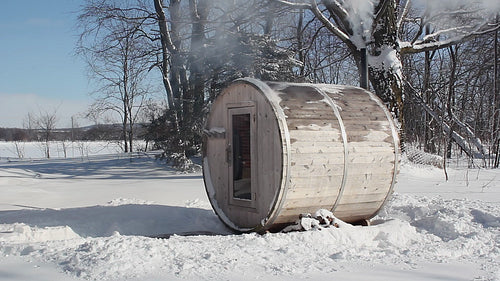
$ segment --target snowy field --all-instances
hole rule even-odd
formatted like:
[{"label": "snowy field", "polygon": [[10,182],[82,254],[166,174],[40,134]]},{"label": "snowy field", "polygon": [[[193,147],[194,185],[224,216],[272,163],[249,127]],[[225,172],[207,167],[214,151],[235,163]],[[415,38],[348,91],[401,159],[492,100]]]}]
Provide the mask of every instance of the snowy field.
[{"label": "snowy field", "polygon": [[[0,141],[0,160],[4,159],[14,159],[18,158],[23,159],[31,159],[46,158],[47,145],[48,145],[50,158],[67,158],[84,157],[103,154],[118,153],[123,151],[119,142],[105,141],[97,141],[93,142],[87,141],[52,141],[48,143],[42,142],[10,142]],[[137,145],[134,150],[144,145],[144,141],[138,141]]]},{"label": "snowy field", "polygon": [[339,227],[303,232],[264,234],[232,234],[218,219],[212,210],[205,194],[201,173],[179,174],[147,154],[126,155],[115,153],[97,154],[84,157],[43,159],[28,157],[17,159],[0,154],[0,280],[64,280],[132,280],[136,281],[173,280],[500,280],[500,170],[471,169],[459,168],[449,170],[450,181],[445,182],[443,170],[403,163],[393,197],[369,227],[343,225]]}]

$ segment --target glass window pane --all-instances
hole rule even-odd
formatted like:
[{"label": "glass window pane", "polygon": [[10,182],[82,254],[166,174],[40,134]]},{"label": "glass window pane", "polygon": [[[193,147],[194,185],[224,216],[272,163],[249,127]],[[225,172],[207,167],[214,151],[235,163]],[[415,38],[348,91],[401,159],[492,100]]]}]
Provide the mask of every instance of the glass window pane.
[{"label": "glass window pane", "polygon": [[233,197],[239,199],[251,200],[251,143],[250,114],[236,114],[232,116],[232,128],[233,166]]}]

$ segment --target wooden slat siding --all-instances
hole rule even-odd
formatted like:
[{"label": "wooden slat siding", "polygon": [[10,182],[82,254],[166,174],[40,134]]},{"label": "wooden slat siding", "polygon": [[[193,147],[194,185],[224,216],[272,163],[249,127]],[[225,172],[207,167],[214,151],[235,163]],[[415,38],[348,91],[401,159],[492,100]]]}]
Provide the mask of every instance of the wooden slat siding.
[{"label": "wooden slat siding", "polygon": [[377,164],[382,163],[392,163],[390,162],[394,160],[394,157],[387,153],[387,151],[383,151],[385,152],[376,152],[369,154],[365,154],[360,156],[356,158],[352,158],[348,160],[348,163],[358,164],[362,164],[366,163],[370,164],[377,163]]},{"label": "wooden slat siding", "polygon": [[377,103],[373,101],[369,95],[357,89],[345,89],[339,94],[333,91],[329,93],[330,97],[334,98],[342,109],[340,113],[345,126],[349,145],[349,156],[347,160],[348,170],[348,178],[344,192],[333,213],[339,217],[350,220],[368,219],[376,212],[385,199],[392,180],[392,171],[394,167],[394,149],[392,141],[392,133],[390,125],[384,112]]},{"label": "wooden slat siding", "polygon": [[327,120],[331,120],[327,118],[331,115],[331,112],[320,110],[322,111],[310,111],[312,110],[297,112],[292,114],[291,111],[286,111],[285,109],[285,115],[287,116],[287,120],[288,118],[297,119],[322,119],[323,121]]},{"label": "wooden slat siding", "polygon": [[291,151],[293,153],[299,153],[303,155],[310,154],[319,154],[323,153],[332,154],[339,154],[343,158],[344,154],[344,150],[343,146],[335,142],[322,142],[318,141],[314,142],[295,141],[293,147]]},{"label": "wooden slat siding", "polygon": [[365,174],[367,172],[372,172],[374,171],[381,172],[388,171],[386,172],[392,174],[391,172],[386,170],[389,169],[387,168],[393,167],[393,163],[388,162],[374,163],[356,163],[355,160],[354,161],[350,161],[348,162],[350,166],[354,167],[350,174],[358,176],[361,175]]},{"label": "wooden slat siding", "polygon": [[[361,193],[355,194],[343,194],[343,199],[345,196],[346,201],[363,203],[370,202],[374,201],[379,202],[382,200],[384,200],[387,193],[386,191],[383,192],[375,193],[359,194]],[[343,205],[338,205],[341,206]]]},{"label": "wooden slat siding", "polygon": [[329,180],[331,181],[327,183],[329,185],[317,186],[308,185],[306,189],[304,186],[295,186],[290,188],[288,193],[287,194],[287,200],[302,198],[304,199],[312,197],[322,197],[337,196],[337,194],[332,194],[328,195],[326,194],[331,193],[331,187],[329,186],[333,181]]},{"label": "wooden slat siding", "polygon": [[[312,102],[294,103],[288,103],[286,108],[283,109],[293,111],[297,110],[316,111],[322,110],[326,112],[330,112],[331,110],[330,106],[327,104],[325,104],[323,100],[319,100],[319,101]],[[280,91],[275,91],[278,92]]]},{"label": "wooden slat siding", "polygon": [[[318,176],[328,175],[337,176],[343,176],[343,166],[338,164],[330,165],[323,165],[319,164],[317,165],[310,165],[312,166],[304,165],[295,165],[290,167],[290,171],[293,178],[297,177]],[[297,155],[292,155],[292,157]]]},{"label": "wooden slat siding", "polygon": [[[288,118],[287,121],[288,127],[290,131],[313,131],[317,132],[334,131],[329,128],[334,128],[335,124],[334,124],[330,121],[319,120],[315,121],[312,122],[311,119],[304,119]],[[338,132],[339,134],[342,132]]]},{"label": "wooden slat siding", "polygon": [[[300,211],[294,209],[306,208],[313,209],[322,206],[330,210],[339,194],[344,168],[344,157],[340,126],[334,112],[321,93],[318,93],[316,89],[309,87],[299,87],[291,86],[283,89],[279,92],[284,93],[280,106],[285,109],[286,120],[289,130],[292,155],[291,153],[290,182],[287,197],[279,217],[287,216],[283,209],[298,215]],[[320,177],[330,175],[321,179],[321,184],[314,183],[313,177]],[[318,155],[310,155],[310,147],[317,148]],[[320,152],[331,150],[335,146],[335,153],[321,154]],[[294,181],[302,182],[298,184]]]},{"label": "wooden slat siding", "polygon": [[342,178],[338,176],[332,175],[323,175],[321,176],[314,176],[298,177],[294,177],[294,181],[290,183],[290,189],[289,196],[293,197],[294,192],[299,194],[301,193],[296,191],[299,190],[297,187],[301,187],[304,189],[311,187],[313,188],[317,186],[321,186],[326,187],[330,184],[334,186],[340,185]]},{"label": "wooden slat siding", "polygon": [[[372,144],[373,145],[384,145],[389,148],[392,147],[385,141],[383,140],[388,139],[392,139],[391,135],[387,135],[382,132],[378,131],[374,131],[373,130],[371,134],[366,134],[366,131],[364,132],[360,130],[352,130],[352,133],[349,134],[348,138],[352,140],[351,142],[357,142],[362,143],[364,144],[360,146],[364,146]],[[376,137],[375,134],[379,134]],[[374,139],[377,138],[379,139]]]},{"label": "wooden slat siding", "polygon": [[287,209],[304,208],[316,208],[315,212],[316,211],[318,210],[317,206],[329,206],[331,207],[333,201],[335,201],[337,196],[317,196],[322,194],[311,194],[308,196],[304,196],[303,198],[295,199],[291,199],[287,198],[287,200],[283,208]]},{"label": "wooden slat siding", "polygon": [[330,130],[326,129],[320,131],[306,130],[290,129],[290,139],[292,143],[292,149],[295,142],[339,142],[341,143],[340,136],[340,131],[331,129]]},{"label": "wooden slat siding", "polygon": [[342,153],[340,156],[338,153],[322,153],[320,152],[316,154],[307,153],[303,154],[299,153],[294,153],[294,155],[300,156],[295,158],[291,161],[291,165],[313,165],[319,163],[328,165],[332,164],[339,165],[343,165],[344,158]]},{"label": "wooden slat siding", "polygon": [[356,221],[360,219],[368,219],[371,217],[366,217],[366,213],[374,209],[378,210],[383,202],[376,201],[378,202],[370,202],[352,203],[339,205],[335,211],[335,216],[342,220],[349,222]]}]

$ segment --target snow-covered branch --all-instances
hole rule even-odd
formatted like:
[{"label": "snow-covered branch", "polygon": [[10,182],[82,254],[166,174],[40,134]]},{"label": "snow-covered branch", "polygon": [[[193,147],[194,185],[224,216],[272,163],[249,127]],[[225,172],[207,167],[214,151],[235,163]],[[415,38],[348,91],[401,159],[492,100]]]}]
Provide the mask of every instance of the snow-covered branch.
[{"label": "snow-covered branch", "polygon": [[487,24],[480,28],[475,31],[463,29],[456,33],[462,33],[462,34],[447,39],[441,40],[437,39],[439,35],[444,33],[451,32],[453,29],[438,31],[432,34],[425,36],[423,40],[418,40],[414,42],[399,42],[399,46],[402,54],[410,54],[441,49],[467,41],[474,37],[486,34],[500,29],[500,24]]},{"label": "snow-covered branch", "polygon": [[350,44],[350,39],[349,35],[348,35],[341,30],[328,19],[319,9],[315,0],[310,0],[311,6],[310,10],[311,10],[316,17],[320,20],[327,29],[337,36],[343,41],[347,43],[349,42]]},{"label": "snow-covered branch", "polygon": [[335,13],[341,18],[344,19],[348,17],[349,15],[348,11],[336,0],[323,0],[323,3],[326,5],[335,9]]},{"label": "snow-covered branch", "polygon": [[429,42],[433,41],[438,40],[438,37],[450,33],[461,33],[465,35],[469,33],[465,31],[473,28],[474,27],[469,25],[467,26],[462,26],[439,30],[431,34],[429,34],[424,36],[422,42]]},{"label": "snow-covered branch", "polygon": [[284,5],[290,7],[298,9],[311,9],[311,5],[306,3],[296,3],[288,1],[282,0],[273,0],[273,1]]},{"label": "snow-covered branch", "polygon": [[[282,0],[273,0],[273,1],[284,5],[290,7],[298,9],[309,9],[322,24],[331,32],[337,36],[343,41],[350,44],[350,39],[349,35],[344,32],[339,28],[328,18],[327,18],[319,8],[315,0],[309,0],[311,3],[296,3],[288,1]],[[343,17],[347,16],[347,11],[335,0],[329,0],[328,3],[340,9],[337,9],[346,15]]]},{"label": "snow-covered branch", "polygon": [[399,15],[397,22],[397,30],[400,31],[401,31],[403,21],[407,16],[409,12],[411,4],[411,0],[407,0],[403,8],[403,9]]}]

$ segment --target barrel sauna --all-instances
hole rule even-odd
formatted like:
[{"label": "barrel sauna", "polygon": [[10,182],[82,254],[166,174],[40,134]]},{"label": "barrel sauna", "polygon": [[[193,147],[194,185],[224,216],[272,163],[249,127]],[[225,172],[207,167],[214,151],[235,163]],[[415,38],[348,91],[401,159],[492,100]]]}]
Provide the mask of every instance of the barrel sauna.
[{"label": "barrel sauna", "polygon": [[322,84],[263,82],[249,77],[235,81],[222,91],[213,103],[204,129],[203,144],[203,174],[207,194],[216,213],[227,226],[241,232],[276,230],[296,221],[301,213],[313,213],[320,209],[330,209],[336,217],[347,222],[354,222],[371,219],[377,213],[392,193],[399,162],[399,140],[396,128],[388,110],[374,94],[358,87]]}]

